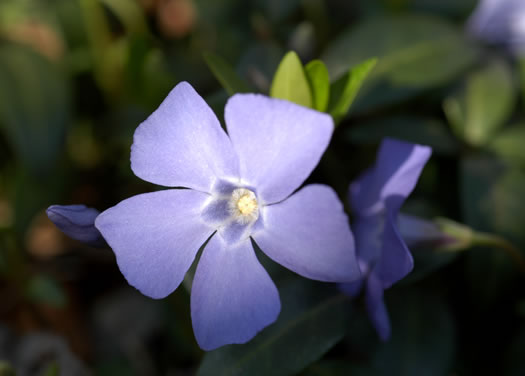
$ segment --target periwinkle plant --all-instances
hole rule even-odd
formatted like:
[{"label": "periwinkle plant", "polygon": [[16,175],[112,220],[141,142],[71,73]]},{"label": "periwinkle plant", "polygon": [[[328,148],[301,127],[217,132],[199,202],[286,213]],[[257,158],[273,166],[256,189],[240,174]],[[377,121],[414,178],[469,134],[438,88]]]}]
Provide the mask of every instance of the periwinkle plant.
[{"label": "periwinkle plant", "polygon": [[184,187],[189,189],[170,189],[134,196],[103,212],[95,219],[95,225],[116,255],[119,268],[129,283],[146,295],[155,298],[164,298],[179,286],[201,246],[206,243],[194,276],[191,293],[191,311],[194,331],[198,344],[207,351],[227,344],[248,342],[259,331],[276,320],[281,308],[278,292],[270,277],[258,261],[252,246],[252,240],[274,261],[305,277],[325,282],[348,282],[356,280],[360,275],[355,254],[353,237],[341,203],[333,190],[325,185],[309,185],[294,193],[318,163],[330,140],[334,126],[331,116],[286,101],[255,94],[237,94],[230,98],[225,108],[226,135],[212,110],[187,82],[176,86],[156,111],[136,129],[131,154],[131,168],[138,177],[156,184],[171,187]]}]

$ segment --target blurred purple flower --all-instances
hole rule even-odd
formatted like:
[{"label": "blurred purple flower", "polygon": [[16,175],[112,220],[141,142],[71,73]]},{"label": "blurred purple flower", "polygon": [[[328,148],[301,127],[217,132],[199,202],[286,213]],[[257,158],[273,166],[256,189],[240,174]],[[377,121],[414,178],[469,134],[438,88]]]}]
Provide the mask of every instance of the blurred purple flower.
[{"label": "blurred purple flower", "polygon": [[309,185],[292,194],[305,180],[319,161],[331,138],[333,123],[330,116],[292,103],[255,94],[238,94],[229,99],[225,108],[226,135],[212,110],[187,82],[176,86],[156,111],[136,129],[131,150],[131,168],[138,177],[158,185],[190,188],[165,190],[134,196],[99,214],[95,224],[115,253],[119,267],[128,282],[144,294],[153,298],[163,298],[176,289],[193,262],[200,247],[206,243],[195,273],[191,294],[191,313],[195,336],[201,348],[210,350],[226,344],[247,342],[266,326],[275,321],[280,311],[280,301],[276,287],[257,259],[252,244],[252,239],[273,260],[305,277],[322,281],[343,282],[354,280],[360,276],[355,254],[353,237],[341,204],[333,190],[324,185]]},{"label": "blurred purple flower", "polygon": [[70,237],[74,239],[96,247],[101,247],[106,244],[100,233],[94,225],[96,217],[101,213],[98,210],[81,205],[53,205],[47,208],[46,213],[49,219],[63,232]]},{"label": "blurred purple flower", "polygon": [[514,52],[519,53],[525,52],[525,0],[481,0],[467,22],[467,28],[468,32],[480,39],[492,44],[504,45]]},{"label": "blurred purple flower", "polygon": [[415,187],[421,172],[431,154],[431,148],[389,139],[385,139],[381,144],[375,166],[365,172],[349,187],[349,200],[356,218],[354,228],[358,261],[363,276],[361,280],[351,283],[339,285],[344,292],[351,296],[357,295],[361,289],[365,288],[365,300],[370,319],[381,339],[386,341],[390,336],[390,323],[383,299],[383,291],[407,275],[413,269],[413,259],[397,227],[399,210],[405,200]]}]

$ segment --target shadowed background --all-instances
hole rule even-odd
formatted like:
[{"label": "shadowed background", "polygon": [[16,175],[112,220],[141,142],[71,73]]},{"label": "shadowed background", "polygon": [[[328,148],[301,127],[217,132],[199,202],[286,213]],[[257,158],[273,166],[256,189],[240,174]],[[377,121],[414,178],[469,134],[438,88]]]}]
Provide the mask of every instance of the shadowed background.
[{"label": "shadowed background", "polygon": [[347,184],[374,161],[377,144],[386,136],[432,146],[434,153],[404,211],[430,219],[436,216],[446,216],[478,230],[502,235],[521,249],[525,246],[525,119],[524,115],[525,63],[505,49],[486,45],[466,32],[465,22],[476,5],[476,0],[250,0],[1,0],[0,5],[0,374],[12,366],[21,375],[218,375],[222,374],[329,375],[460,375],[483,374],[521,375],[525,373],[525,299],[523,277],[506,254],[497,249],[477,247],[462,253],[437,253],[430,249],[413,249],[416,267],[409,277],[385,293],[393,327],[392,341],[379,343],[359,299],[352,301],[327,293],[325,284],[304,281],[257,253],[279,288],[284,311],[270,333],[244,346],[228,347],[206,355],[196,346],[190,322],[188,282],[160,302],[143,296],[125,282],[109,249],[95,249],[67,238],[46,218],[45,209],[52,204],[83,204],[103,210],[132,195],[159,189],[133,175],[128,161],[133,132],[179,81],[189,81],[221,118],[228,95],[212,72],[217,55],[231,65],[252,91],[268,94],[276,68],[286,52],[294,49],[304,63],[319,57],[327,66],[333,82],[352,66],[374,56],[380,59],[346,117],[339,123],[329,148],[308,182],[329,183],[346,203]]}]

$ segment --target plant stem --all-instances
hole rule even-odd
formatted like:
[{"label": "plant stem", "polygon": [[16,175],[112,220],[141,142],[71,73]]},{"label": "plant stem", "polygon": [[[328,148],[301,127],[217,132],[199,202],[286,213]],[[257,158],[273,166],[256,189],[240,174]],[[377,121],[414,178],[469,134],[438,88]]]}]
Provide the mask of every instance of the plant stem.
[{"label": "plant stem", "polygon": [[509,255],[514,261],[519,269],[521,273],[525,274],[525,259],[521,251],[510,242],[502,237],[496,235],[484,233],[475,233],[472,240],[472,245],[492,246],[497,248],[503,251]]}]

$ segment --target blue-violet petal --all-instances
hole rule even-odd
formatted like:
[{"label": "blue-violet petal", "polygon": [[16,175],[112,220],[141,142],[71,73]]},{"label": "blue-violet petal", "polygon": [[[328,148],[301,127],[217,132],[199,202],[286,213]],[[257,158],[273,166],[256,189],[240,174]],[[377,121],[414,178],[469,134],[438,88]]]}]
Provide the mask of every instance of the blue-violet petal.
[{"label": "blue-violet petal", "polygon": [[193,328],[199,346],[205,350],[211,350],[227,344],[240,344],[245,343],[251,339],[261,330],[276,320],[280,311],[280,301],[277,289],[270,277],[256,258],[255,253],[249,240],[239,243],[235,246],[228,246],[220,236],[214,235],[205,247],[196,271],[191,294],[191,311]]},{"label": "blue-violet petal", "polygon": [[199,249],[215,230],[203,222],[200,213],[204,202],[210,196],[199,191],[182,189],[170,189],[131,197],[108,209],[98,216],[95,224],[115,253],[120,270],[130,284],[146,295],[155,298],[162,298],[168,295],[178,287],[192,263]]}]

